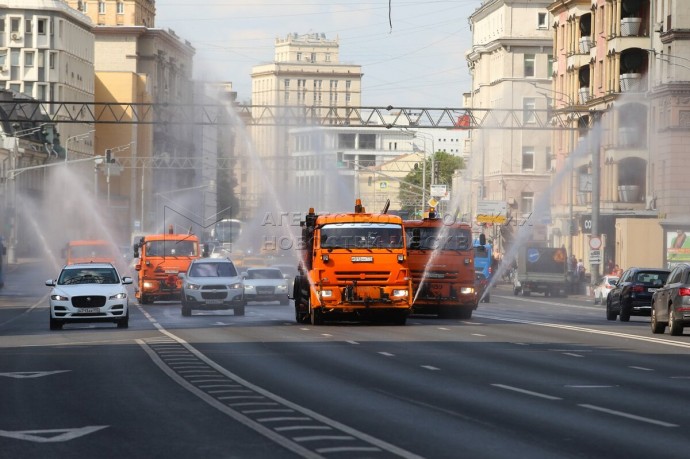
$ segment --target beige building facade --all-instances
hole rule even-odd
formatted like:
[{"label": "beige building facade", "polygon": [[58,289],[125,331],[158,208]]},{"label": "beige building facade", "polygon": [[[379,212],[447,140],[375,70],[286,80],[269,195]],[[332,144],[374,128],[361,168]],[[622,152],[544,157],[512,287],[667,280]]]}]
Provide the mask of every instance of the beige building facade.
[{"label": "beige building facade", "polygon": [[[475,109],[500,109],[523,110],[522,121],[511,126],[515,129],[498,129],[490,123],[484,123],[481,129],[472,130],[468,145],[470,159],[468,171],[459,180],[457,187],[465,190],[466,196],[460,201],[463,215],[476,215],[477,205],[483,201],[503,201],[508,203],[509,216],[516,225],[530,218],[536,213],[540,215],[538,224],[548,222],[550,206],[549,192],[552,165],[551,132],[537,125],[535,110],[545,110],[551,98],[552,56],[551,16],[547,10],[548,1],[489,0],[483,2],[469,18],[472,34],[472,49],[465,54],[472,79],[472,90],[464,96],[463,105]],[[477,228],[495,241],[500,250],[505,250],[510,241],[494,228]]]},{"label": "beige building facade", "polygon": [[256,208],[265,205],[271,206],[275,200],[269,196],[277,190],[284,190],[292,186],[297,171],[293,170],[289,155],[289,130],[296,120],[292,114],[302,113],[300,108],[308,107],[318,119],[347,115],[344,107],[359,107],[361,103],[361,85],[362,75],[361,66],[340,62],[338,39],[328,39],[325,34],[314,33],[305,35],[291,34],[275,40],[274,62],[254,66],[252,70],[252,103],[254,111],[270,110],[271,118],[277,122],[272,126],[253,126],[251,130],[253,149],[248,166],[247,183],[243,185],[247,192],[244,196],[250,206]]},{"label": "beige building facade", "polygon": [[[557,101],[559,108],[579,108],[592,114],[572,120],[575,134],[558,133],[553,137],[558,169],[572,168],[573,181],[560,187],[556,207],[573,207],[575,254],[588,259],[588,241],[593,229],[605,240],[603,259],[628,260],[636,247],[618,238],[622,233],[616,231],[618,221],[627,218],[655,219],[664,229],[662,237],[669,243],[677,229],[690,230],[690,205],[682,196],[690,195],[690,187],[682,172],[688,161],[684,146],[690,141],[690,103],[688,98],[690,71],[684,58],[690,52],[687,31],[690,26],[690,13],[684,3],[646,0],[574,0],[554,2],[548,7],[554,18],[554,91],[568,95]],[[602,274],[600,266],[595,263],[592,268]]]}]

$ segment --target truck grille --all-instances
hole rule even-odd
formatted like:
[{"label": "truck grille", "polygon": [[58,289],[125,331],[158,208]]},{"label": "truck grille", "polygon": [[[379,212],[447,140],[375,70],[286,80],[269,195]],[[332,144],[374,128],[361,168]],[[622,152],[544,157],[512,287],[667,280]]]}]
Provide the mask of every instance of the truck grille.
[{"label": "truck grille", "polygon": [[[458,277],[457,273],[450,272],[430,271],[427,274],[427,281],[443,279],[445,281],[455,281]],[[412,270],[411,272],[413,280],[419,283],[424,275],[424,271]]]},{"label": "truck grille", "polygon": [[106,297],[104,296],[92,295],[94,296],[78,296],[72,297],[72,306],[79,308],[93,308],[102,307],[106,301]]},{"label": "truck grille", "polygon": [[388,271],[335,271],[336,282],[341,283],[351,283],[354,281],[359,282],[387,282],[392,274]]}]

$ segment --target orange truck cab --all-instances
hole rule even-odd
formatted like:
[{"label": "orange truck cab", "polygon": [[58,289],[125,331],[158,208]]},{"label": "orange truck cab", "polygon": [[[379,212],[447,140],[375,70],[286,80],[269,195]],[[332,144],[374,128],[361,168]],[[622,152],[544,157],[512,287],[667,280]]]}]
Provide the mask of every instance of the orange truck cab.
[{"label": "orange truck cab", "polygon": [[174,234],[171,226],[167,234],[146,235],[133,245],[134,257],[139,259],[135,267],[138,272],[138,280],[135,295],[141,304],[149,304],[161,300],[180,300],[181,294],[182,280],[177,276],[181,272],[186,272],[191,261],[202,256],[207,256],[205,246],[202,254],[198,237],[192,234]]},{"label": "orange truck cab", "polygon": [[68,242],[64,250],[65,261],[67,265],[78,263],[85,263],[94,262],[98,263],[105,262],[113,264],[120,269],[122,265],[118,250],[115,245],[105,240],[76,240]]},{"label": "orange truck cab", "polygon": [[455,222],[447,222],[440,218],[432,207],[427,217],[420,220],[405,220],[404,225],[407,238],[408,262],[413,282],[414,292],[412,309],[414,313],[436,314],[440,317],[470,318],[473,312],[477,307],[479,299],[476,294],[475,283],[475,273],[471,226],[465,223]]},{"label": "orange truck cab", "polygon": [[293,287],[296,322],[301,323],[321,324],[325,320],[348,319],[380,319],[403,325],[410,313],[412,288],[407,262],[407,254],[402,219],[398,216],[386,214],[387,206],[381,214],[366,213],[358,198],[354,213],[316,215],[311,208],[302,223],[302,260]]}]

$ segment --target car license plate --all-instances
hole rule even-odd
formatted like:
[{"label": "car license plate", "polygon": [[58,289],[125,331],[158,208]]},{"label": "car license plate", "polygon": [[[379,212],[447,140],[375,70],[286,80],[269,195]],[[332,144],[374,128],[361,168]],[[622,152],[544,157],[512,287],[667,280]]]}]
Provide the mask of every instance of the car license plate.
[{"label": "car license plate", "polygon": [[78,311],[78,313],[96,313],[100,312],[100,308],[79,308]]},{"label": "car license plate", "polygon": [[223,300],[221,299],[209,299],[211,300],[206,300],[206,304],[222,304]]},{"label": "car license plate", "polygon": [[648,288],[648,292],[655,292],[659,289],[655,288]]}]

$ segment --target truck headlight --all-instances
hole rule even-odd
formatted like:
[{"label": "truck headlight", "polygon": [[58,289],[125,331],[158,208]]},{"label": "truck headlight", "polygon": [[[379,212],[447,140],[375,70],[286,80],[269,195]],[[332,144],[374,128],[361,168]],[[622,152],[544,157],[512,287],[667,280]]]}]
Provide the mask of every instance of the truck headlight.
[{"label": "truck headlight", "polygon": [[332,290],[322,290],[321,292],[321,296],[325,298],[329,298],[333,296],[333,294]]},{"label": "truck headlight", "polygon": [[408,295],[408,290],[404,289],[397,289],[393,290],[393,296],[396,297],[407,297]]},{"label": "truck headlight", "polygon": [[470,287],[463,287],[460,289],[460,293],[463,294],[470,294],[474,293],[474,288]]},{"label": "truck headlight", "polygon": [[143,289],[154,289],[156,285],[154,282],[148,281],[144,281],[143,284]]}]

